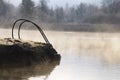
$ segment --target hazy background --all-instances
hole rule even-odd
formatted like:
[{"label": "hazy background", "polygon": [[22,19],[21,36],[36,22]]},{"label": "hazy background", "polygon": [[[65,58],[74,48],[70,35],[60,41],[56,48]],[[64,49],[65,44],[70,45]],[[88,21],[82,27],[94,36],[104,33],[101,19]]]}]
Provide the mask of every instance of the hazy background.
[{"label": "hazy background", "polygon": [[[33,21],[39,25],[43,29],[48,30],[45,33],[50,42],[57,51],[61,56],[61,58],[60,65],[55,67],[54,70],[50,71],[49,70],[51,66],[46,63],[45,66],[43,65],[34,68],[33,66],[29,70],[24,67],[19,69],[17,68],[3,69],[2,67],[0,70],[0,80],[17,80],[15,79],[24,80],[43,80],[44,75],[46,79],[47,80],[120,80],[120,47],[119,43],[120,39],[120,0],[99,0],[101,1],[95,0],[50,0],[38,0],[37,2],[32,0],[21,0],[21,2],[18,0],[0,0],[0,28],[8,28],[6,29],[0,29],[0,34],[1,34],[0,38],[7,38],[11,37],[11,31],[12,25],[14,21],[20,18],[28,19]],[[21,28],[26,28],[31,30],[22,30],[21,33],[21,39],[27,41],[38,41],[42,42],[45,40],[40,35],[38,31],[32,30],[35,28],[30,24],[26,24]],[[17,33],[18,29],[14,31],[15,39],[17,39],[18,38]],[[45,74],[43,75],[37,73],[41,73],[42,70],[42,73],[48,73],[50,74]],[[54,31],[49,31],[49,30],[53,30]],[[7,44],[9,44],[8,41]]]},{"label": "hazy background", "polygon": [[[2,28],[11,28],[12,25],[14,21],[20,18],[28,19],[33,21],[40,25],[44,25],[45,26],[41,26],[45,29],[52,30],[76,31],[80,31],[99,32],[119,32],[120,30],[119,23],[120,25],[120,9],[119,11],[120,4],[120,0],[63,0],[65,1],[61,0],[0,0],[0,23]],[[27,27],[27,29],[32,29],[29,27]]]},{"label": "hazy background", "polygon": [[[49,2],[49,4],[48,5],[53,7],[58,6],[64,7],[66,4],[69,4],[69,6],[78,5],[82,2],[87,3],[98,5],[100,5],[101,1],[102,0],[48,0]],[[8,1],[15,6],[17,6],[23,1],[21,0],[5,0]],[[39,2],[39,0],[31,0],[34,1],[37,5]]]}]

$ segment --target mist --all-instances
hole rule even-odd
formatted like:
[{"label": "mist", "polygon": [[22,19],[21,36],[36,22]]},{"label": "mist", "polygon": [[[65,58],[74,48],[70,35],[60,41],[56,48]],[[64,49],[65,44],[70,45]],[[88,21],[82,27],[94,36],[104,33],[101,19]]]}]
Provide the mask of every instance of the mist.
[{"label": "mist", "polygon": [[[20,6],[15,6],[8,1],[1,0],[0,3],[0,20],[1,28],[11,28],[13,22],[17,19],[22,18],[34,21],[35,22],[39,25],[43,25],[45,26],[41,26],[45,29],[51,30],[74,31],[99,32],[119,32],[120,30],[119,26],[120,20],[120,16],[119,5],[120,1],[118,0],[110,0],[108,4],[108,0],[104,0],[98,3],[98,4],[102,5],[101,6],[87,2],[82,2],[77,4],[73,6],[70,6],[70,2],[65,4],[65,7],[57,5],[53,7],[52,6],[48,6],[50,5],[50,1],[48,0],[40,0],[37,4],[32,0],[22,0],[22,2],[18,5]],[[27,25],[27,29],[32,29],[32,27],[28,27]]]},{"label": "mist", "polygon": [[[36,4],[35,0],[21,0],[21,3],[16,6],[12,5],[12,0],[9,3],[9,0],[0,0],[0,39],[1,46],[0,48],[1,52],[0,53],[1,57],[0,64],[4,64],[0,66],[0,80],[17,80],[15,79],[24,80],[63,80],[116,80],[120,80],[120,43],[119,45],[120,37],[120,0],[101,0],[100,4],[99,2],[92,3],[92,0],[84,0],[81,2],[71,6],[71,1],[74,2],[74,0],[70,0],[68,3],[64,3],[60,6],[55,4],[61,4],[55,2],[54,6],[50,6],[50,0],[41,0]],[[24,64],[27,62],[27,58],[29,59],[27,65],[22,65],[14,68],[12,63],[10,67],[4,67],[4,65],[9,65],[6,60],[14,62],[18,64],[21,60]],[[51,60],[47,60],[47,56],[45,59],[41,59],[44,54],[51,58],[56,64],[52,64]],[[40,58],[44,64],[42,63],[39,64],[35,63],[31,64],[31,62],[39,60]],[[59,61],[53,59],[58,53]],[[14,28],[13,24],[16,20],[21,23],[16,23],[15,28]],[[21,28],[22,21],[25,22]],[[15,57],[12,51],[13,48],[15,55]],[[21,49],[25,50],[24,53]],[[31,59],[33,56],[33,60]]]}]

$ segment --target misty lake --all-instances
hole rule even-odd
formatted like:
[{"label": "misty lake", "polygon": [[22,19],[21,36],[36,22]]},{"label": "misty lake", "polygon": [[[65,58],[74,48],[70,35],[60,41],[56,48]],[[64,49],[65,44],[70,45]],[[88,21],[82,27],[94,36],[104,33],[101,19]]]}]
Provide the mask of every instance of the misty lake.
[{"label": "misty lake", "polygon": [[[53,63],[45,63],[42,65],[34,65],[28,68],[29,67],[17,68],[0,68],[0,80],[120,80],[120,33],[91,33],[77,32],[73,32],[53,31],[45,31],[46,34],[50,42],[61,56],[61,59],[60,63],[55,62]],[[22,30],[21,33],[21,38],[25,40],[40,41],[44,42],[43,38],[40,35],[38,31]],[[11,37],[11,30],[5,29],[0,29],[0,38],[6,38]]]}]

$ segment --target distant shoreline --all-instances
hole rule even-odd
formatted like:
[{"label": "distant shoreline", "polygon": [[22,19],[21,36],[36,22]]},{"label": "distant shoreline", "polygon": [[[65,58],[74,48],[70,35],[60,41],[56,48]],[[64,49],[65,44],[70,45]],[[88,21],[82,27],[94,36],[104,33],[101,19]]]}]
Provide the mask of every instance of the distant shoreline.
[{"label": "distant shoreline", "polygon": [[[42,25],[41,28],[45,30],[56,31],[67,31],[82,32],[116,32],[114,33],[119,32],[120,32],[120,24],[95,24],[83,23],[77,24],[79,23],[57,23],[59,24],[55,23],[49,24],[50,23],[45,23],[43,24],[38,24],[39,26]],[[22,29],[31,30],[36,30],[36,28],[35,28],[30,25],[29,26],[27,25],[28,26],[23,26]],[[11,26],[4,26],[6,27],[1,26],[0,28],[3,29],[10,29],[13,27]]]}]

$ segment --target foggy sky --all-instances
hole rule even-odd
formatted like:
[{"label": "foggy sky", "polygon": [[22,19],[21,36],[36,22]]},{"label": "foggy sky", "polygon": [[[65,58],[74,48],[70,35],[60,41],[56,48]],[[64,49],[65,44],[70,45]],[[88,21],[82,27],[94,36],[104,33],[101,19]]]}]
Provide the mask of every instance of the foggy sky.
[{"label": "foggy sky", "polygon": [[[68,3],[69,6],[77,5],[81,3],[82,2],[93,4],[98,5],[100,5],[101,1],[102,0],[49,0],[49,5],[54,7],[55,6],[63,6],[63,7]],[[8,1],[16,6],[18,6],[20,4],[21,0],[5,0]],[[36,3],[38,3],[39,0],[32,0]]]}]

